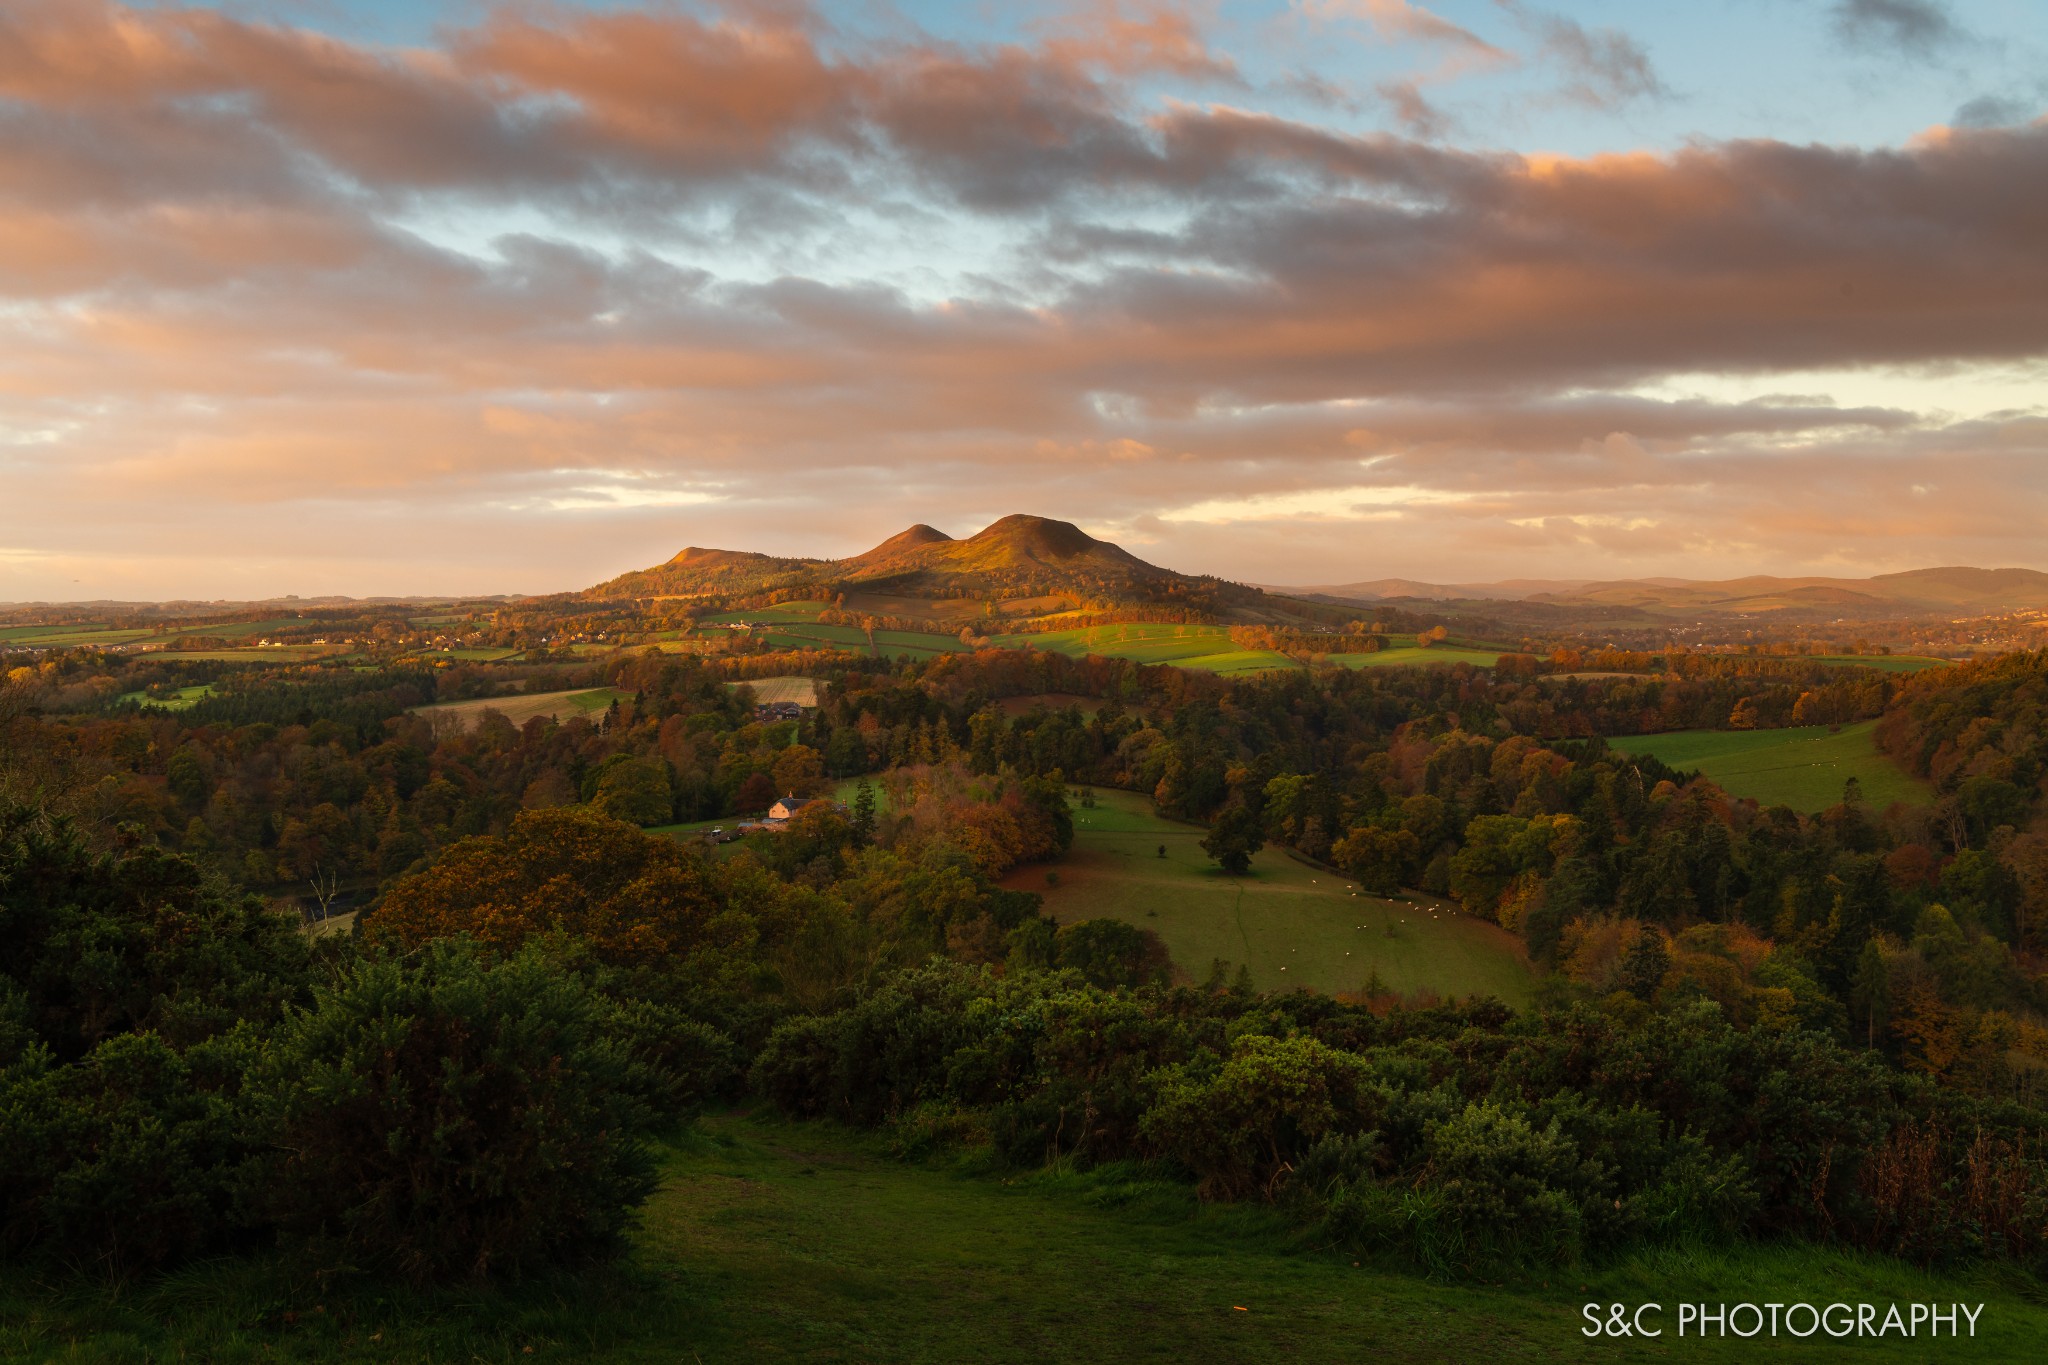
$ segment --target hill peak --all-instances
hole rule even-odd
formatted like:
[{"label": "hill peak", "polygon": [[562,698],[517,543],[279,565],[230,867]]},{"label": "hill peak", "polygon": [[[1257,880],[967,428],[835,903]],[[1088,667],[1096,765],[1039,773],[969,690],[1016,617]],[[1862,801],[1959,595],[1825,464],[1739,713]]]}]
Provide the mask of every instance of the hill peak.
[{"label": "hill peak", "polygon": [[1025,514],[1012,514],[1001,519],[969,538],[966,544],[991,547],[1001,546],[1037,559],[1067,559],[1099,549],[1118,548],[1089,536],[1073,523]]},{"label": "hill peak", "polygon": [[924,523],[918,523],[887,539],[866,552],[852,557],[853,562],[873,562],[930,544],[953,542],[952,537]]}]

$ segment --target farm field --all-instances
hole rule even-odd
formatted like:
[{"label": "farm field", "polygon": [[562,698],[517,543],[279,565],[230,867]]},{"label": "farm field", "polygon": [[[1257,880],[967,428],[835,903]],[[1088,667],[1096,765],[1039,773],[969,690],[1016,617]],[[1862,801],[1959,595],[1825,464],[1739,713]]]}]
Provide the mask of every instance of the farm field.
[{"label": "farm field", "polygon": [[[1517,1276],[1497,1285],[1439,1283],[1310,1246],[1269,1210],[1197,1203],[1188,1190],[1123,1166],[996,1178],[943,1158],[917,1163],[890,1155],[883,1137],[753,1115],[713,1114],[660,1151],[660,1179],[623,1265],[498,1287],[409,1290],[386,1285],[313,1287],[260,1260],[209,1261],[172,1277],[54,1292],[21,1271],[0,1278],[0,1356],[11,1361],[468,1361],[577,1360],[602,1365],[975,1361],[998,1365],[1087,1360],[1105,1365],[1258,1364],[1275,1361],[1565,1361],[1587,1357],[1582,1303],[1663,1301],[1668,1335],[1676,1302],[1983,1302],[1976,1340],[1952,1344],[1956,1360],[2030,1360],[2048,1328],[2048,1308],[1992,1278],[1930,1274],[1902,1263],[1824,1251],[1745,1246],[1640,1253],[1599,1267]],[[1598,1355],[1620,1361],[1916,1361],[1930,1358],[1926,1341],[1691,1338],[1672,1351],[1665,1341],[1603,1340]]]},{"label": "farm field", "polygon": [[436,718],[453,717],[466,729],[485,709],[502,713],[515,727],[539,716],[562,720],[606,710],[613,700],[623,700],[628,695],[608,687],[531,695],[517,695],[435,704],[414,708],[412,713]]},{"label": "farm field", "polygon": [[1629,754],[1650,754],[1675,769],[1700,771],[1735,796],[1755,798],[1763,806],[1784,805],[1811,813],[1840,803],[1845,782],[1853,776],[1860,782],[1865,805],[1879,811],[1896,802],[1924,804],[1931,794],[1926,784],[1904,772],[1877,750],[1874,735],[1877,721],[1868,721],[1831,732],[1823,726],[1744,731],[1684,731],[1610,739],[1611,746]]},{"label": "farm field", "polygon": [[792,702],[808,708],[816,705],[816,683],[812,678],[796,676],[777,676],[727,683],[728,687],[736,688],[742,685],[752,688],[757,704]]},{"label": "farm field", "polygon": [[511,647],[480,647],[421,651],[418,657],[425,660],[444,659],[459,662],[502,662],[516,657],[525,651]]},{"label": "farm field", "polygon": [[181,660],[240,663],[294,663],[327,658],[343,652],[343,647],[330,645],[285,645],[207,650],[176,650],[168,656]]},{"label": "farm field", "polygon": [[[754,632],[753,638],[765,640],[772,647],[784,649],[838,649],[861,653],[869,653],[869,636],[858,625],[820,624],[816,618],[829,604],[822,602],[793,602],[762,608],[705,615],[701,622],[712,627],[739,621],[770,624],[770,629]],[[954,635],[907,631],[877,630],[874,636],[875,653],[888,657],[907,654],[920,658],[966,649]],[[714,629],[705,633],[716,637],[727,632]]]},{"label": "farm field", "polygon": [[1296,669],[1301,666],[1286,656],[1270,650],[1240,648],[1222,627],[1166,624],[1128,624],[1091,627],[1051,632],[1000,635],[990,638],[993,646],[1006,649],[1041,649],[1079,659],[1088,655],[1123,658],[1146,664],[1163,664],[1224,674]]},{"label": "farm field", "polygon": [[1368,654],[1335,654],[1328,656],[1331,663],[1350,668],[1397,666],[1448,665],[1467,662],[1477,667],[1490,668],[1498,661],[1500,651],[1442,645],[1425,648],[1411,645],[1394,647]]},{"label": "farm field", "polygon": [[178,690],[174,696],[166,698],[151,698],[144,690],[124,694],[116,700],[120,703],[133,703],[144,708],[168,711],[180,711],[189,709],[201,699],[211,694],[215,688],[212,683],[184,687]]},{"label": "farm field", "polygon": [[1900,655],[1853,655],[1849,656],[1820,656],[1817,661],[1825,664],[1863,667],[1885,672],[1912,673],[1934,668],[1951,666],[1950,660],[1926,656]]},{"label": "farm field", "polygon": [[1361,990],[1375,973],[1386,989],[1405,994],[1428,989],[1449,997],[1488,993],[1516,1003],[1528,1000],[1533,984],[1521,945],[1510,933],[1426,898],[1410,905],[1353,892],[1338,874],[1293,860],[1281,849],[1269,847],[1254,857],[1248,877],[1223,874],[1198,846],[1206,829],[1154,815],[1148,796],[1098,790],[1094,809],[1074,807],[1076,838],[1071,852],[1059,864],[1026,866],[1003,884],[1045,896],[1045,912],[1064,923],[1093,918],[1116,918],[1158,934],[1177,968],[1200,980],[1216,958],[1249,968],[1255,988],[1279,991],[1302,986],[1329,993]]}]

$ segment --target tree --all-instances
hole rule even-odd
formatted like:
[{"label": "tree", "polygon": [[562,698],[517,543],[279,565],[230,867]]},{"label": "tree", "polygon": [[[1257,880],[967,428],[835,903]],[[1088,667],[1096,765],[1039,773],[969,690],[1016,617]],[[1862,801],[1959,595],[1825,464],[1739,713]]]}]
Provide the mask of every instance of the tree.
[{"label": "tree", "polygon": [[825,770],[824,758],[817,750],[802,744],[791,744],[777,756],[774,766],[774,783],[779,793],[804,797],[812,795],[823,781]]},{"label": "tree", "polygon": [[741,783],[735,795],[734,802],[736,810],[742,814],[756,814],[766,811],[779,795],[773,778],[769,773],[753,772]]},{"label": "tree", "polygon": [[1361,889],[1378,896],[1391,896],[1399,892],[1405,875],[1417,857],[1418,845],[1415,835],[1405,830],[1386,830],[1371,826],[1361,826],[1354,829],[1331,849],[1331,858],[1337,867],[1359,883]]},{"label": "tree", "polygon": [[1644,925],[1624,956],[1617,975],[1617,985],[1643,1001],[1652,1001],[1672,963],[1661,931],[1653,925]]},{"label": "tree", "polygon": [[1201,841],[1202,849],[1230,875],[1243,875],[1248,872],[1251,858],[1264,845],[1264,838],[1257,818],[1247,806],[1233,801],[1219,813],[1210,831]]},{"label": "tree", "polygon": [[876,827],[875,796],[872,784],[863,776],[856,785],[850,830],[853,844],[856,848],[865,847],[873,841]]},{"label": "tree", "polygon": [[667,823],[674,816],[668,764],[661,757],[624,758],[608,766],[599,777],[593,805],[607,816],[641,826]]},{"label": "tree", "polygon": [[676,840],[650,835],[584,807],[521,811],[505,836],[476,836],[454,843],[431,868],[400,880],[360,925],[373,944],[415,948],[437,939],[466,934],[495,949],[513,952],[536,935],[571,934],[585,938],[599,960],[623,963],[667,961],[698,947],[718,906],[700,863]]}]

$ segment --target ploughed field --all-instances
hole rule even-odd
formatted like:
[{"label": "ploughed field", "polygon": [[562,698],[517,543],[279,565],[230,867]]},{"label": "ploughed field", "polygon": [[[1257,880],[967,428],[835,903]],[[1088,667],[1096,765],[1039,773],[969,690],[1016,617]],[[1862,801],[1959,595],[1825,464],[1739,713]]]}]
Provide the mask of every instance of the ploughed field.
[{"label": "ploughed field", "polygon": [[[1112,1365],[1195,1362],[1683,1360],[1687,1362],[2029,1360],[2048,1335],[2048,1309],[1990,1276],[1936,1276],[1899,1263],[1801,1248],[1744,1247],[1641,1253],[1598,1268],[1530,1272],[1496,1285],[1439,1284],[1317,1246],[1258,1206],[1198,1205],[1186,1187],[1125,1164],[1085,1173],[975,1173],[969,1161],[908,1162],[890,1154],[885,1140],[821,1124],[782,1124],[760,1113],[711,1115],[663,1152],[661,1181],[622,1265],[516,1284],[424,1290],[297,1281],[274,1259],[222,1259],[162,1279],[58,1288],[20,1271],[0,1276],[0,1359],[11,1361],[578,1361],[606,1365],[976,1361],[1004,1365],[1086,1360]],[[1981,1303],[1976,1340],[1675,1338],[1678,1303]],[[1583,1304],[1660,1302],[1662,1339],[1585,1339]]]},{"label": "ploughed field", "polygon": [[1143,794],[1097,790],[1094,808],[1074,805],[1075,845],[1061,863],[1021,868],[1004,885],[1043,894],[1046,913],[1064,923],[1097,918],[1114,918],[1157,933],[1177,967],[1199,981],[1217,958],[1247,967],[1258,990],[1309,988],[1331,994],[1362,991],[1376,975],[1382,988],[1406,995],[1426,990],[1450,998],[1486,993],[1517,1004],[1529,999],[1533,982],[1522,945],[1511,933],[1419,893],[1413,902],[1381,900],[1356,890],[1337,873],[1299,861],[1271,846],[1254,856],[1250,874],[1238,878],[1222,872],[1199,847],[1205,828],[1160,818]]},{"label": "ploughed field", "polygon": [[809,677],[785,675],[731,682],[727,686],[734,688],[745,686],[751,689],[757,704],[794,703],[808,708],[817,705],[815,681]]},{"label": "ploughed field", "polygon": [[1832,731],[1825,726],[1743,731],[1681,731],[1610,739],[1611,746],[1629,754],[1648,754],[1679,770],[1697,770],[1735,796],[1753,798],[1764,806],[1783,805],[1808,813],[1840,804],[1848,778],[1859,780],[1865,805],[1879,811],[1897,802],[1924,804],[1932,797],[1929,785],[1905,772],[1876,748],[1874,719]]}]

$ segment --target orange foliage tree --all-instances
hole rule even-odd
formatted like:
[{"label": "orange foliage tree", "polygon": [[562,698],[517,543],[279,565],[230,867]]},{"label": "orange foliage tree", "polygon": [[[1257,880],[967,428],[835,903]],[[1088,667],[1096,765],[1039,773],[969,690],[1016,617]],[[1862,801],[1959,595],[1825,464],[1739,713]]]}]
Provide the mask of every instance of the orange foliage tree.
[{"label": "orange foliage tree", "polygon": [[434,866],[398,882],[362,927],[372,943],[412,948],[431,940],[463,934],[508,952],[536,935],[567,934],[583,938],[600,959],[621,964],[653,961],[686,952],[700,943],[718,904],[700,863],[675,840],[645,835],[630,825],[581,807],[533,809],[518,814],[506,835],[474,837],[455,842]]}]

